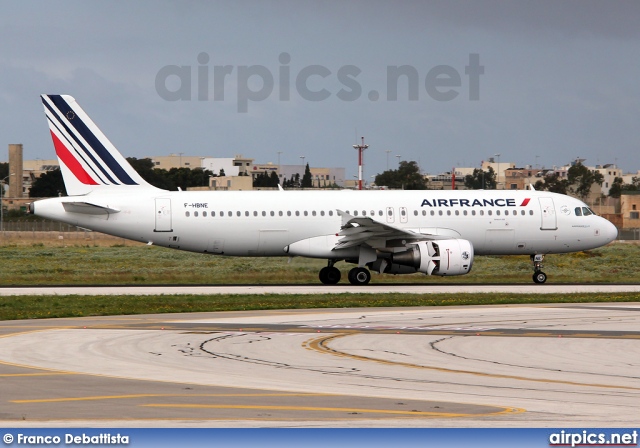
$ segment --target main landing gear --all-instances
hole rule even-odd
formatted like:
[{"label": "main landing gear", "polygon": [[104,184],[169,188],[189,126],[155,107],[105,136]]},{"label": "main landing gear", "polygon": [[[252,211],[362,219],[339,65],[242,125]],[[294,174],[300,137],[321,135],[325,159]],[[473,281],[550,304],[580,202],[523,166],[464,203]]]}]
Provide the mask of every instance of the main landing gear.
[{"label": "main landing gear", "polygon": [[[341,278],[341,272],[334,265],[337,260],[329,260],[328,266],[322,268],[319,273],[319,278],[322,283],[330,285],[337,284]],[[365,285],[369,283],[371,279],[371,274],[369,270],[363,267],[355,267],[348,272],[348,281],[353,285]]]},{"label": "main landing gear", "polygon": [[334,267],[335,260],[329,260],[329,265],[321,269],[319,273],[319,277],[320,281],[324,284],[337,284],[341,278],[341,274],[340,270]]},{"label": "main landing gear", "polygon": [[547,275],[541,270],[543,267],[542,262],[544,259],[544,254],[534,254],[536,255],[531,255],[531,259],[533,263],[534,271],[533,277],[533,282],[537,284],[541,284],[545,283],[547,279]]},{"label": "main landing gear", "polygon": [[369,270],[365,268],[361,267],[357,267],[350,270],[348,274],[348,278],[349,282],[353,285],[365,285],[369,283],[371,279],[371,274]]}]

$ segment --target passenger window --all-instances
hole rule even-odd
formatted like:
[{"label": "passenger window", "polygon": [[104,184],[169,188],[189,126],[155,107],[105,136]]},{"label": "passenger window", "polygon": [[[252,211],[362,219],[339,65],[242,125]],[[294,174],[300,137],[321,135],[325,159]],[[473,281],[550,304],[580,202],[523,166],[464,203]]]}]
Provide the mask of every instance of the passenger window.
[{"label": "passenger window", "polygon": [[312,211],[312,216],[316,216],[316,211],[314,211],[316,210]]},{"label": "passenger window", "polygon": [[532,215],[534,214],[533,210],[529,210],[529,214]]},{"label": "passenger window", "polygon": [[401,214],[403,217],[406,216],[406,211],[403,207],[401,210]]},{"label": "passenger window", "polygon": [[266,215],[266,211],[262,211],[262,216],[265,217]]},{"label": "passenger window", "polygon": [[283,211],[279,211],[278,214],[279,216],[283,216]]},{"label": "passenger window", "polygon": [[323,216],[325,216],[325,212],[324,211],[320,211],[320,215]]},{"label": "passenger window", "polygon": [[186,211],[185,214],[186,217],[189,217],[190,216],[190,212],[188,211]]},{"label": "passenger window", "polygon": [[381,210],[379,210],[379,216],[383,216],[383,211]]},{"label": "passenger window", "polygon": [[304,216],[308,216],[308,211],[304,211]]},{"label": "passenger window", "polygon": [[496,216],[497,214],[498,216],[501,214],[500,210],[497,210],[496,212]]},{"label": "passenger window", "polygon": [[464,210],[463,213],[464,216],[467,216],[468,214],[467,210]]},{"label": "passenger window", "polygon": [[274,217],[275,216],[275,212],[274,211],[270,211],[270,216]]},{"label": "passenger window", "polygon": [[237,217],[240,217],[241,216],[241,212],[239,211],[237,211],[236,215],[237,213]]},{"label": "passenger window", "polygon": [[479,212],[480,216],[483,216],[484,214],[484,210],[480,210]]},{"label": "passenger window", "polygon": [[299,211],[295,211],[295,215],[298,216],[300,216],[300,212]]},{"label": "passenger window", "polygon": [[447,215],[450,216],[451,216],[451,211],[449,210],[447,210]]},{"label": "passenger window", "polygon": [[333,211],[331,210],[327,213],[329,213],[329,216],[333,216]]},{"label": "passenger window", "polygon": [[254,211],[253,214],[254,217],[257,217],[258,216],[258,212],[256,211]]},{"label": "passenger window", "polygon": [[443,215],[443,211],[441,210],[438,211],[439,216],[442,216]]},{"label": "passenger window", "polygon": [[220,214],[221,217],[224,217],[224,211],[221,211]]},{"label": "passenger window", "polygon": [[215,213],[213,210],[211,213],[211,217],[215,217]]},{"label": "passenger window", "polygon": [[371,216],[375,216],[375,211],[373,210],[371,210],[370,213]]},{"label": "passenger window", "polygon": [[357,216],[358,216],[358,211],[356,210],[354,210],[354,214],[352,215]]},{"label": "passenger window", "polygon": [[363,216],[366,216],[367,214],[366,210],[363,210],[362,213]]},{"label": "passenger window", "polygon": [[525,214],[525,210],[521,210],[521,215],[524,216]]},{"label": "passenger window", "polygon": [[433,210],[430,211],[431,216],[434,216],[435,215],[435,211]]},{"label": "passenger window", "polygon": [[427,215],[426,210],[422,210],[422,215],[425,216]]},{"label": "passenger window", "polygon": [[471,211],[472,216],[475,216],[476,215],[476,211],[474,210]]},{"label": "passenger window", "polygon": [[457,209],[455,212],[456,217],[457,216],[459,216],[459,212]]},{"label": "passenger window", "polygon": [[492,210],[488,210],[487,213],[490,217],[492,214]]},{"label": "passenger window", "polygon": [[292,215],[291,211],[287,211],[287,216],[291,216]]},{"label": "passenger window", "polygon": [[251,216],[250,215],[249,211],[245,211],[245,216],[247,217]]}]

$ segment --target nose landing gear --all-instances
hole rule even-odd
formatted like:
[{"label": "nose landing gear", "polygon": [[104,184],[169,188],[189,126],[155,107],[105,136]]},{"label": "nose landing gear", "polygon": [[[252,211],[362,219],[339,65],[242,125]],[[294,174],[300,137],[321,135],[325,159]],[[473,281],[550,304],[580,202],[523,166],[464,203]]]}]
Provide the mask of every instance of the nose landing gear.
[{"label": "nose landing gear", "polygon": [[531,259],[533,263],[534,271],[533,277],[533,282],[537,284],[544,284],[547,280],[547,275],[541,270],[543,267],[542,263],[544,259],[544,254],[534,254],[536,255],[531,255]]}]

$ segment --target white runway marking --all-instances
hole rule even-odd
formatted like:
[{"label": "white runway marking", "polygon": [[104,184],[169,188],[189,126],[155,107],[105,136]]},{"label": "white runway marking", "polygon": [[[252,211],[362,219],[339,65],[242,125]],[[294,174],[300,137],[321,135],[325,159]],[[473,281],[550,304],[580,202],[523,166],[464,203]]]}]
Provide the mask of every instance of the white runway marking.
[{"label": "white runway marking", "polygon": [[370,294],[393,293],[419,294],[476,293],[542,294],[581,293],[605,293],[640,292],[640,284],[632,285],[608,284],[568,284],[556,285],[551,284],[539,285],[534,284],[500,285],[436,285],[432,284],[418,285],[404,285],[382,284],[362,286],[354,286],[346,285],[270,285],[258,286],[254,285],[212,286],[63,286],[37,287],[8,287],[0,288],[0,296],[23,295],[177,295],[185,294],[204,295],[231,294],[296,294],[363,293]]}]

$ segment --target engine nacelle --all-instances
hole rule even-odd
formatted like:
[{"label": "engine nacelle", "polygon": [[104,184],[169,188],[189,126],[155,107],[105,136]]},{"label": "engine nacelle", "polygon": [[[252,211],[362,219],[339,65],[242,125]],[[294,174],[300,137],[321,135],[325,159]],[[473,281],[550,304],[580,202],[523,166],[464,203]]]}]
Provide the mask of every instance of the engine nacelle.
[{"label": "engine nacelle", "polygon": [[413,267],[417,272],[422,272],[428,275],[438,275],[442,276],[457,275],[463,275],[469,273],[472,267],[474,255],[473,246],[469,241],[461,239],[449,239],[445,240],[423,241],[416,244],[408,251],[393,254],[391,258],[391,263],[399,265]]}]

